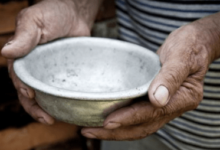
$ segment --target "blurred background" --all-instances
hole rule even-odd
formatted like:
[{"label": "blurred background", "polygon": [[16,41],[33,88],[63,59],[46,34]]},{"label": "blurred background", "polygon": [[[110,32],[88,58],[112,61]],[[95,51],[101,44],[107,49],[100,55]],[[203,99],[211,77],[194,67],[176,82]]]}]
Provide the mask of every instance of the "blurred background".
[{"label": "blurred background", "polygon": [[[12,82],[8,75],[7,64],[6,60],[0,54],[0,123],[0,150],[100,150],[100,141],[87,139],[80,135],[80,127],[61,122],[57,122],[57,123],[51,126],[44,125],[37,122],[30,117],[23,109],[18,100],[16,91],[13,86]],[[0,50],[8,40],[14,33],[15,27],[15,20],[18,13],[24,8],[33,5],[41,0],[0,0]],[[117,25],[116,18],[115,5],[114,0],[104,0],[104,1],[97,15],[95,24],[92,30],[92,36],[100,37],[117,38]]]}]

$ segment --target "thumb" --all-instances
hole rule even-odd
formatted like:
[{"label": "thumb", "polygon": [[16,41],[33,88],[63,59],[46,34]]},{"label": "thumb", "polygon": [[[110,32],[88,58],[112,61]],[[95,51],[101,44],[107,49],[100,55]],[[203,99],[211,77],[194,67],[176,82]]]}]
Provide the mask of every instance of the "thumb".
[{"label": "thumb", "polygon": [[3,56],[7,58],[12,59],[23,56],[25,55],[35,47],[39,42],[41,35],[41,31],[38,27],[34,20],[32,19],[30,14],[27,10],[23,10],[18,16],[17,18],[15,34],[13,38],[7,43],[6,43],[1,52]]},{"label": "thumb", "polygon": [[153,81],[150,86],[148,94],[150,100],[153,105],[157,107],[162,107],[166,105],[168,103],[170,99],[176,92],[180,87],[181,85],[188,76],[189,74],[189,69],[184,63],[177,60],[172,60],[171,58],[171,61],[166,62],[163,64],[161,69],[159,73]]}]

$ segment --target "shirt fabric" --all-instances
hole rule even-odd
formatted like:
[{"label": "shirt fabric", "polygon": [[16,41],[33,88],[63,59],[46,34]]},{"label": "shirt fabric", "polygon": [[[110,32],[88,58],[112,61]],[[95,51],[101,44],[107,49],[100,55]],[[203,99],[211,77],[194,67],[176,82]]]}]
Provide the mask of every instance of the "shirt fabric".
[{"label": "shirt fabric", "polygon": [[[141,45],[155,52],[162,44],[169,33],[181,26],[203,17],[220,11],[220,0],[171,0],[167,1],[159,0],[116,0],[118,22],[119,26],[119,38],[123,40]],[[184,150],[220,150],[220,60],[216,60],[211,64],[207,73],[204,79],[204,96],[202,101],[195,110],[186,112],[181,116],[171,121],[156,133],[160,140],[172,149],[177,150],[179,149]]]}]

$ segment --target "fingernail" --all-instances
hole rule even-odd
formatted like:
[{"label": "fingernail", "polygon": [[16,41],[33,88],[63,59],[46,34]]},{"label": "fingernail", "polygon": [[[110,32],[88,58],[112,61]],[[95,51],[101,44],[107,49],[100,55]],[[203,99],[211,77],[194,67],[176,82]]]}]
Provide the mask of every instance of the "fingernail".
[{"label": "fingernail", "polygon": [[162,86],[159,86],[154,94],[154,96],[157,101],[160,105],[165,106],[166,105],[168,101],[169,93],[168,89],[164,86],[160,85]]},{"label": "fingernail", "polygon": [[104,126],[104,128],[109,129],[114,129],[120,127],[121,125],[122,124],[118,123],[109,122],[108,124]]},{"label": "fingernail", "polygon": [[83,135],[88,138],[94,139],[95,137],[96,139],[96,136],[90,133],[84,133]]},{"label": "fingernail", "polygon": [[30,97],[26,89],[22,88],[20,88],[20,90],[22,94],[23,95],[28,98],[30,98]]},{"label": "fingernail", "polygon": [[45,119],[41,117],[39,119],[38,117],[38,121],[41,123],[46,124],[48,123],[44,120]]},{"label": "fingernail", "polygon": [[13,42],[14,41],[10,41],[8,42],[3,46],[7,46],[12,44]]}]

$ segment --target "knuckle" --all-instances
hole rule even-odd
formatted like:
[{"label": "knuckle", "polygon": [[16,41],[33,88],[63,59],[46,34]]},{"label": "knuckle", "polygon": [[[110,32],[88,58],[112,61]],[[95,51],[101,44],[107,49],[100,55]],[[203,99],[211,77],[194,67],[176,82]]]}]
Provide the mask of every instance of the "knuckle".
[{"label": "knuckle", "polygon": [[[201,84],[194,83],[194,85],[189,83],[190,87],[185,87],[184,90],[183,89],[181,93],[179,93],[179,98],[181,98],[177,101],[179,101],[179,106],[183,106],[181,108],[183,109],[180,109],[184,111],[188,110],[192,110],[196,108],[197,108],[197,107],[201,101],[203,97],[203,88]],[[191,86],[192,85],[194,86]]]},{"label": "knuckle", "polygon": [[167,113],[166,109],[167,111],[166,107],[164,107],[160,108],[154,109],[153,114],[153,118],[155,118],[155,119],[159,117],[165,116]]},{"label": "knuckle", "polygon": [[20,11],[19,15],[22,17],[23,16],[27,16],[28,14],[28,16],[33,14],[33,9],[30,7],[26,8],[25,8]]},{"label": "knuckle", "polygon": [[148,122],[153,116],[149,114],[149,109],[151,109],[151,107],[149,107],[149,103],[144,101],[142,101],[130,106],[131,108],[132,109],[128,112],[130,112],[130,117],[131,115],[130,124],[132,125]]},{"label": "knuckle", "polygon": [[191,91],[190,96],[191,105],[192,109],[198,108],[197,107],[202,100],[203,98],[203,89],[202,85],[198,85],[195,89]]},{"label": "knuckle", "polygon": [[23,18],[23,16],[27,15],[28,11],[29,8],[24,8],[26,9],[22,9],[18,14],[16,18],[17,22],[22,18]]},{"label": "knuckle", "polygon": [[137,108],[138,107],[132,106],[131,107],[131,114],[132,116],[130,122],[131,120],[131,124],[136,124],[142,122],[143,120],[144,115],[140,114],[140,113]]},{"label": "knuckle", "polygon": [[167,87],[169,87],[169,91],[171,95],[175,92],[175,90],[179,88],[179,86],[183,83],[184,79],[188,76],[189,72],[186,66],[186,65],[178,63],[174,64],[170,64],[168,63],[163,69],[162,73],[166,83]]}]

